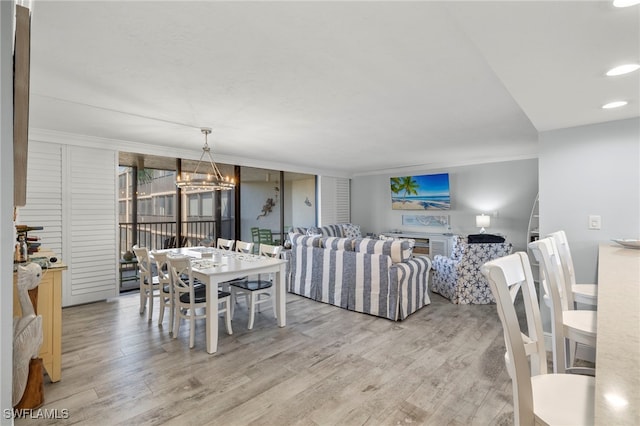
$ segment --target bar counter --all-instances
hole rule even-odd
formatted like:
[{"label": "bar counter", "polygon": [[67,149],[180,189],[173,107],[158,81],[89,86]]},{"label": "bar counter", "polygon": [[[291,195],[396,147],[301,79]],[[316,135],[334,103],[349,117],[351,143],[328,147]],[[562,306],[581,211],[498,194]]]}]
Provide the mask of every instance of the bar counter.
[{"label": "bar counter", "polygon": [[625,248],[612,242],[600,244],[598,263],[598,313],[596,358],[595,425],[640,425],[640,250]]}]

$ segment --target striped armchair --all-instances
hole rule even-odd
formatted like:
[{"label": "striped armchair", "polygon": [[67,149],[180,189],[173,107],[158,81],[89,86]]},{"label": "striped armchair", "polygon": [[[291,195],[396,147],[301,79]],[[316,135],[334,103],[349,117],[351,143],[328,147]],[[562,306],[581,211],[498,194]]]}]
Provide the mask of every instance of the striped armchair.
[{"label": "striped armchair", "polygon": [[432,291],[445,297],[455,304],[485,304],[496,303],[487,279],[480,273],[480,267],[485,263],[496,258],[510,254],[512,249],[512,243],[468,243],[466,237],[456,236],[453,247],[451,257],[436,255],[433,260],[433,268]]},{"label": "striped armchair", "polygon": [[290,272],[289,291],[312,299],[354,311],[378,316],[396,321],[405,319],[412,313],[430,303],[428,292],[428,281],[431,264],[429,257],[412,257],[411,248],[407,241],[387,241],[365,238],[351,238],[308,236],[297,234],[290,234],[292,245],[289,268]]}]

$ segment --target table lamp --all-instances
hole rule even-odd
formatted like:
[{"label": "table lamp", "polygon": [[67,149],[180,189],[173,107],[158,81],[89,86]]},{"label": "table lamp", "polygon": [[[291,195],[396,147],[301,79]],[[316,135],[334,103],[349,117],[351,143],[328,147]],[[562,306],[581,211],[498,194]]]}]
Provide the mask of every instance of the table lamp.
[{"label": "table lamp", "polygon": [[476,218],[476,226],[481,228],[479,233],[484,233],[486,232],[485,227],[489,227],[490,225],[490,216],[483,214],[481,215],[477,215]]}]

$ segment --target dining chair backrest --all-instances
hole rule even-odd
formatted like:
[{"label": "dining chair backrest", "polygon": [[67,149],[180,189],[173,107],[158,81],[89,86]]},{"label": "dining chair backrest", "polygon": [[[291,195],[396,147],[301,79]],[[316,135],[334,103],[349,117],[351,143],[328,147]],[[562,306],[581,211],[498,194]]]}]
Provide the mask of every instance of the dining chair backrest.
[{"label": "dining chair backrest", "polygon": [[282,248],[281,246],[270,245],[268,244],[263,244],[261,243],[259,247],[259,254],[262,256],[266,256],[275,258],[279,258]]},{"label": "dining chair backrest", "polygon": [[157,275],[162,286],[170,283],[170,279],[171,277],[167,261],[168,253],[159,251],[152,251],[151,253],[153,256],[156,266],[157,271]]},{"label": "dining chair backrest", "polygon": [[217,248],[225,250],[232,251],[235,243],[235,240],[226,239],[222,238],[218,238],[217,241]]},{"label": "dining chair backrest", "polygon": [[187,256],[168,256],[167,258],[173,282],[174,289],[178,294],[175,298],[179,298],[181,293],[189,293],[191,302],[194,300],[194,282],[190,258]]},{"label": "dining chair backrest", "polygon": [[137,245],[133,245],[133,251],[136,257],[140,274],[140,279],[145,283],[150,283],[152,271],[150,258],[149,251],[147,247],[140,247]]},{"label": "dining chair backrest", "polygon": [[562,319],[561,312],[574,309],[573,297],[571,289],[565,281],[559,254],[554,239],[549,237],[530,242],[528,246],[534,256],[541,266],[541,281],[544,291],[550,297],[552,306],[553,313],[559,313]]},{"label": "dining chair backrest", "polygon": [[575,272],[571,253],[566,233],[562,230],[549,234],[549,237],[553,238],[559,255],[565,282],[569,287],[576,284]]},{"label": "dining chair backrest", "polygon": [[[535,375],[547,373],[546,352],[542,327],[542,322],[528,255],[522,251],[513,254],[487,262],[481,267],[481,271],[488,281],[496,300],[497,311],[503,327],[506,349],[507,368],[512,380],[515,424],[526,425],[534,425],[533,391],[531,377]],[[518,315],[514,303],[520,291],[525,310],[526,327],[519,322]]]},{"label": "dining chair backrest", "polygon": [[254,243],[250,242],[240,241],[242,240],[237,240],[235,244],[236,248],[236,251],[242,253],[252,253],[254,245]]},{"label": "dining chair backrest", "polygon": [[252,242],[257,243],[261,242],[260,241],[260,237],[259,228],[257,227],[252,227],[250,228],[251,232]]}]

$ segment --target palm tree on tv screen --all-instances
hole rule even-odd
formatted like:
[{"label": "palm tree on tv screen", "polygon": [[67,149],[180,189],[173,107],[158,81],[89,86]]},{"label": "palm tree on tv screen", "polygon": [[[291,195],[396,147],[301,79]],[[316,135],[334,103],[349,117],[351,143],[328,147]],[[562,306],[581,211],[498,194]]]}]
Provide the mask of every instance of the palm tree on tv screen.
[{"label": "palm tree on tv screen", "polygon": [[418,183],[410,176],[398,178],[397,177],[391,178],[391,191],[396,194],[404,190],[402,201],[403,204],[406,203],[406,199],[407,195],[418,195],[417,189],[419,188]]}]

